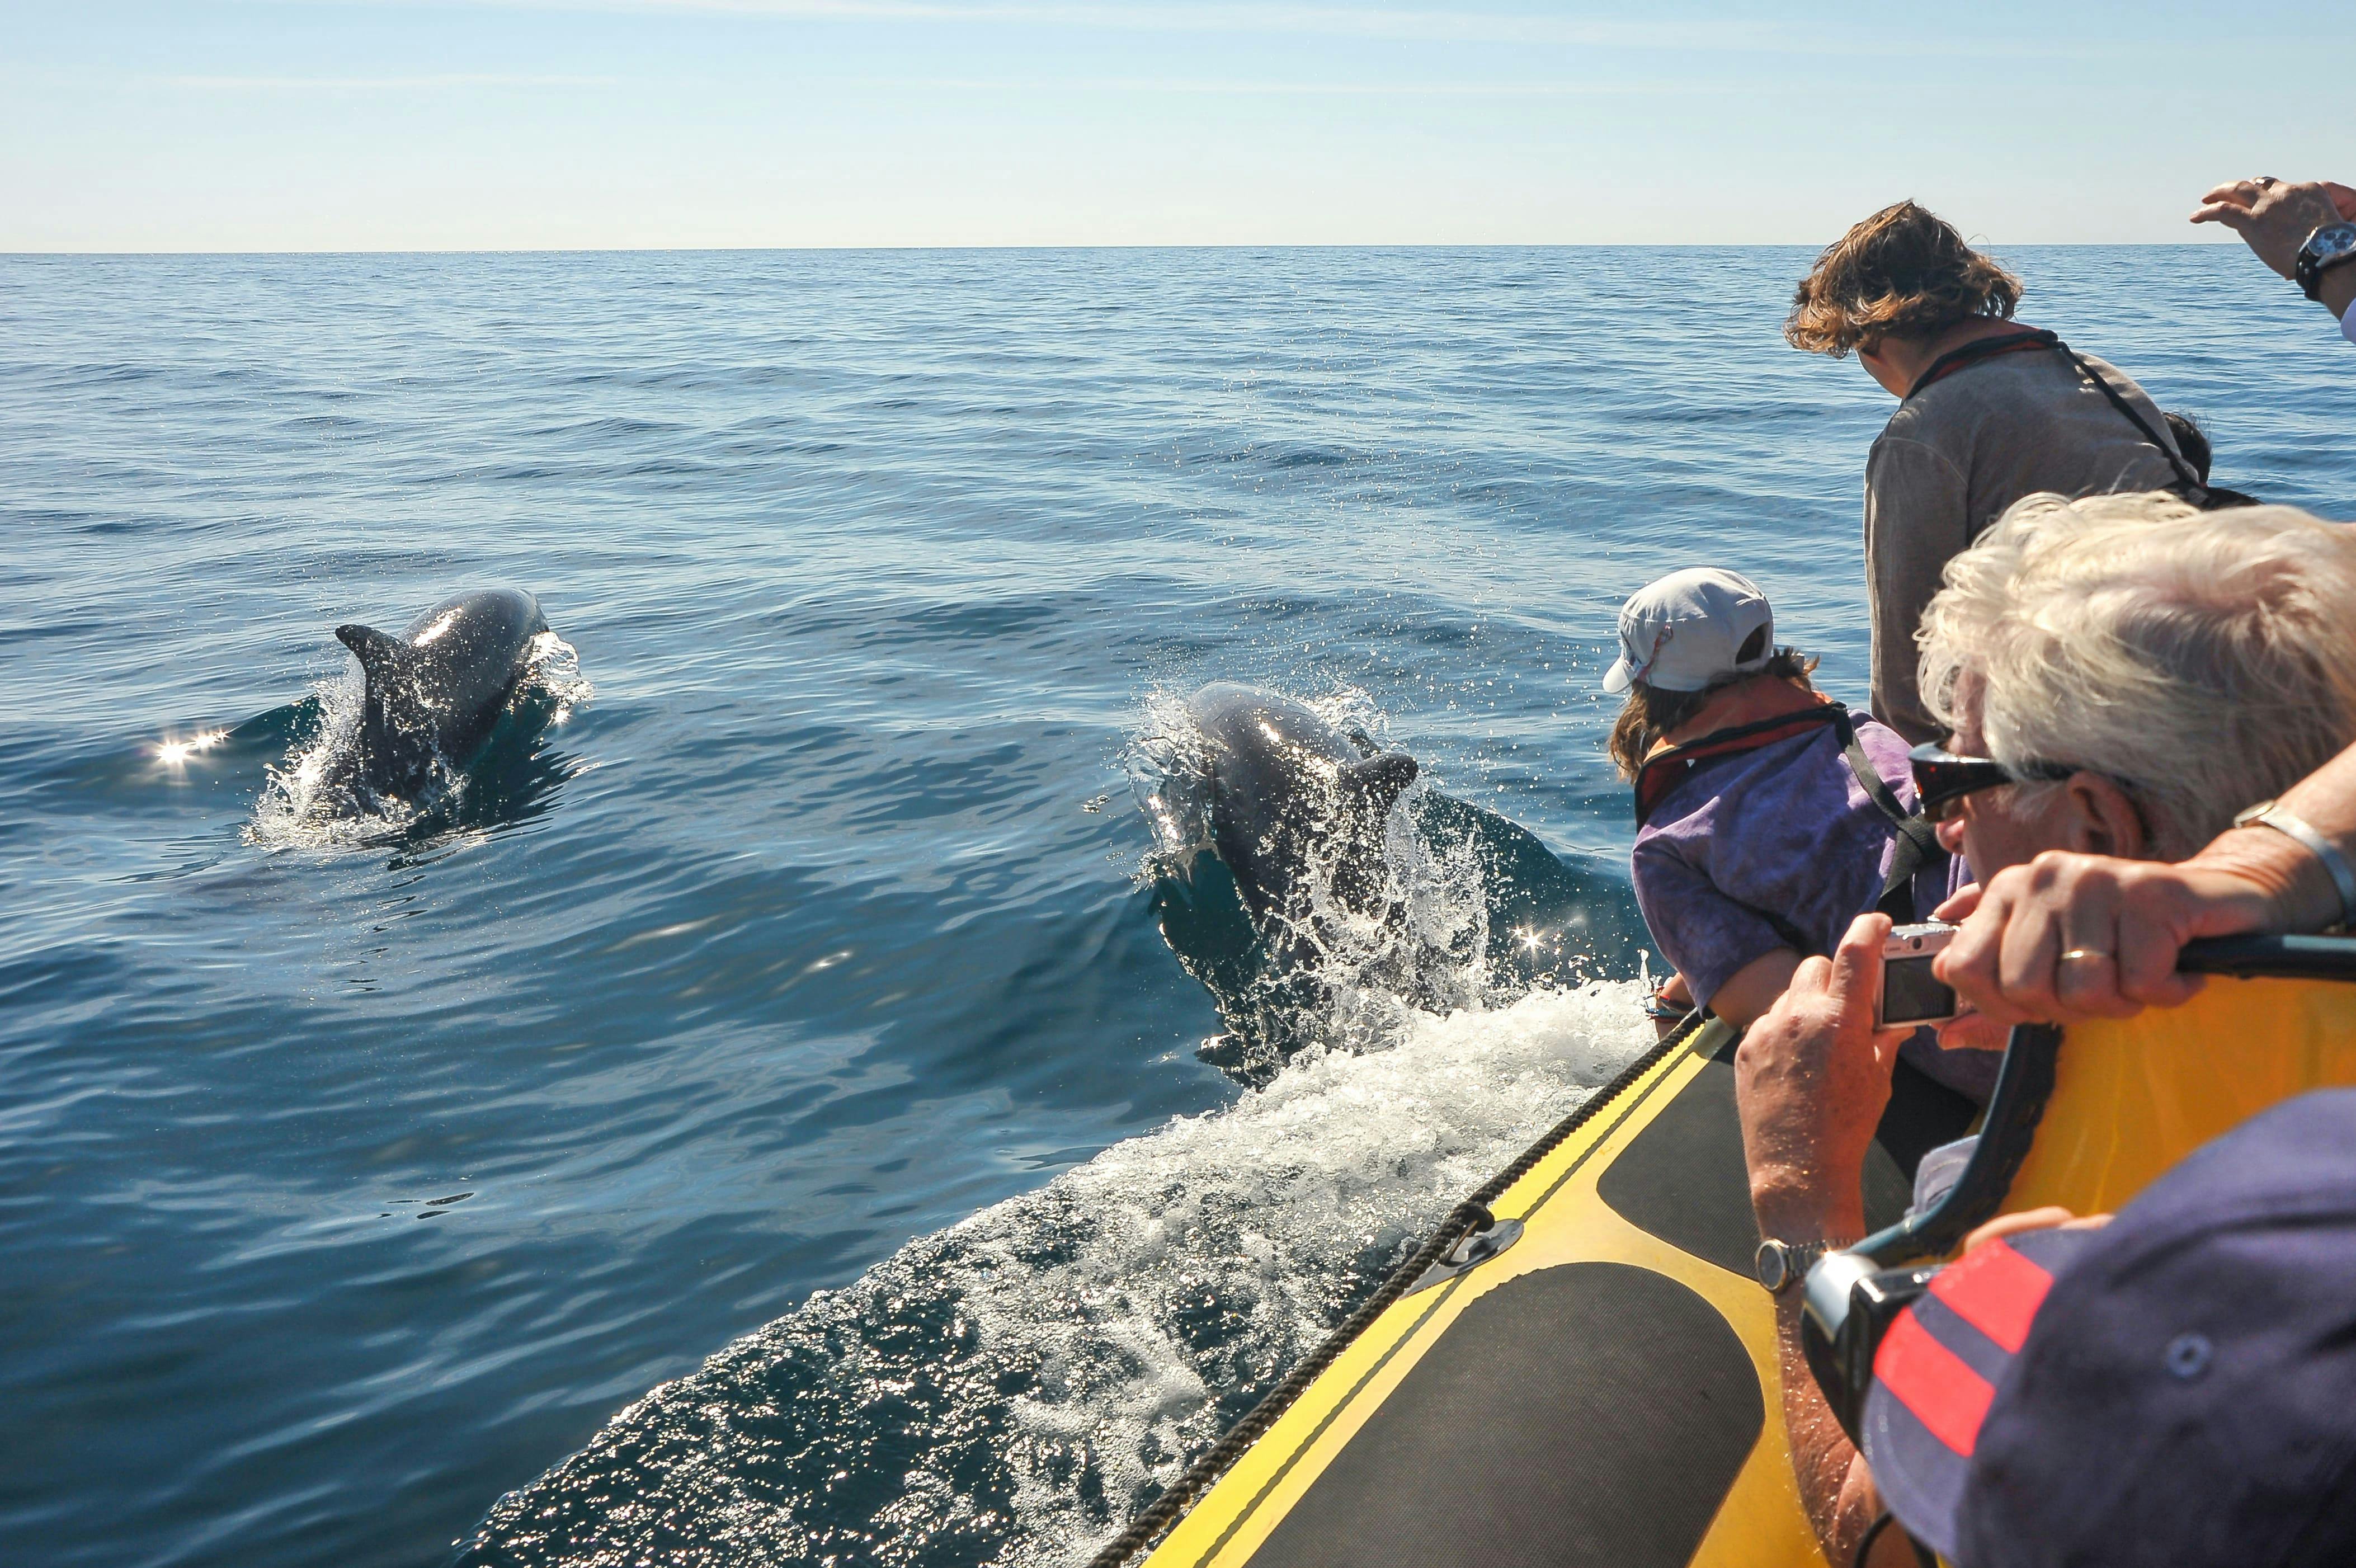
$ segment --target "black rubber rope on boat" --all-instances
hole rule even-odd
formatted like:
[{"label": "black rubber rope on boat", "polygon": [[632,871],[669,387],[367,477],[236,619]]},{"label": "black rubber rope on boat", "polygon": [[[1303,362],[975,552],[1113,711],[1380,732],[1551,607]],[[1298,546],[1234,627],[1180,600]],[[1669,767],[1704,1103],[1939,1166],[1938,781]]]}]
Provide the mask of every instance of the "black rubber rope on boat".
[{"label": "black rubber rope on boat", "polygon": [[1695,1015],[1600,1089],[1495,1176],[1450,1211],[1426,1242],[1303,1361],[1092,1560],[1089,1568],[1119,1568],[1159,1538],[1282,1415],[1344,1350],[1468,1234],[1492,1227],[1495,1220],[1487,1207],[1689,1037],[1704,1022]]}]

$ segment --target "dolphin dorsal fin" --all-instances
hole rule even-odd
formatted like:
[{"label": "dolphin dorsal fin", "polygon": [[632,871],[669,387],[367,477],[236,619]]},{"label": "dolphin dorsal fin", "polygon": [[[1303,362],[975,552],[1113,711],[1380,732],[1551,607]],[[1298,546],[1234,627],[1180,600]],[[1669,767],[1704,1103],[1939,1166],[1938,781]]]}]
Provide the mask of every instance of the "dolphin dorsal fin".
[{"label": "dolphin dorsal fin", "polygon": [[336,628],[335,635],[359,660],[364,671],[371,681],[406,668],[410,650],[402,640],[374,628],[357,624],[344,624]]},{"label": "dolphin dorsal fin", "polygon": [[1401,752],[1380,753],[1340,769],[1344,789],[1366,804],[1371,811],[1385,814],[1419,776],[1419,766],[1412,757]]},{"label": "dolphin dorsal fin", "polygon": [[411,728],[425,720],[420,707],[420,691],[414,650],[402,639],[363,625],[348,624],[337,627],[335,635],[358,659],[363,672],[366,712],[400,729]]}]

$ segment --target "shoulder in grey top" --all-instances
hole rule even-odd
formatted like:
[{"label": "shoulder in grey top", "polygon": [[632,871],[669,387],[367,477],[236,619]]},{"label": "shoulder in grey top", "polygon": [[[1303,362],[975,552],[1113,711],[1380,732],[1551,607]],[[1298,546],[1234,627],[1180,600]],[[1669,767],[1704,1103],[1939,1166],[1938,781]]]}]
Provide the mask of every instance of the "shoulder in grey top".
[{"label": "shoulder in grey top", "polygon": [[[1871,616],[1873,714],[1914,743],[1940,733],[1918,693],[1916,630],[1946,564],[2016,500],[2046,490],[2068,496],[2172,488],[2179,478],[2173,464],[2062,353],[2030,349],[1996,355],[1952,372],[1903,402],[1873,447],[1867,470],[1864,535]],[[2079,356],[2135,406],[2164,441],[2173,442],[2156,403],[2130,378],[2097,358]]]}]

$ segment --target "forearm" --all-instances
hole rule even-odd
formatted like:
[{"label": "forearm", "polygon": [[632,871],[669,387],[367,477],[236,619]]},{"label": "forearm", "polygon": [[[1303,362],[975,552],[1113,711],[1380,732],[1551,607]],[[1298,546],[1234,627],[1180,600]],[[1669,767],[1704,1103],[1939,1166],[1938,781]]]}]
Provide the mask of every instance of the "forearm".
[{"label": "forearm", "polygon": [[2356,746],[2351,746],[2281,795],[2281,803],[2318,830],[2345,854],[2356,841]]},{"label": "forearm", "polygon": [[2344,318],[2356,300],[2356,263],[2347,263],[2325,272],[2319,281],[2321,303],[2331,311],[2335,318]]},{"label": "forearm", "polygon": [[1788,985],[1803,957],[1790,948],[1778,947],[1750,961],[1721,983],[1710,999],[1710,1011],[1739,1031],[1746,1028],[1768,1011]]},{"label": "forearm", "polygon": [[[1881,949],[1890,928],[1887,917],[1869,913],[1854,919],[1829,959],[1811,958],[1801,963],[1781,998],[1744,1036],[1735,1054],[1736,1096],[1751,1207],[1762,1237],[1794,1247],[1853,1245],[1866,1231],[1861,1175],[1890,1091],[1890,1074],[1908,1031],[1872,1028],[1872,1000],[1881,983]],[[1799,1282],[1788,1281],[1774,1294],[1783,1413],[1797,1487],[1819,1541],[1844,1564],[1879,1509],[1867,1471],[1817,1389],[1802,1348]]]},{"label": "forearm", "polygon": [[[1825,1554],[1835,1563],[1849,1563],[1860,1537],[1880,1509],[1863,1460],[1834,1415],[1807,1363],[1801,1337],[1802,1292],[1794,1286],[1775,1298],[1783,1412],[1796,1485],[1804,1509]],[[1762,1192],[1755,1201],[1763,1234],[1794,1240],[1818,1240],[1847,1244],[1863,1235],[1861,1202],[1850,1212],[1826,1201],[1828,1192],[1811,1193]]]},{"label": "forearm", "polygon": [[1858,1542],[1881,1509],[1861,1455],[1839,1425],[1817,1385],[1801,1346],[1798,1291],[1785,1292],[1777,1301],[1777,1326],[1787,1441],[1801,1499],[1823,1552],[1830,1562],[1845,1565],[1852,1561]]},{"label": "forearm", "polygon": [[[2264,826],[2232,830],[2214,840],[2185,864],[2188,871],[2220,871],[2254,884],[2264,897],[2269,912],[2266,926],[2279,931],[2313,931],[2332,924],[2342,917],[2339,888],[2322,862],[2292,838]],[[2283,809],[2310,825],[2343,856],[2356,862],[2356,747],[2351,747],[2284,793],[2278,800]]]}]

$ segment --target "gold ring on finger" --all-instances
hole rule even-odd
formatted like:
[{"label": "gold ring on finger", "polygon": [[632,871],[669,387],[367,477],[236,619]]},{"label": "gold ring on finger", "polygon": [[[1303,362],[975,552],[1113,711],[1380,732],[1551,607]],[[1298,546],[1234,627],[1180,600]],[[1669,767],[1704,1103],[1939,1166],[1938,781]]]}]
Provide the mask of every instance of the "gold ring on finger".
[{"label": "gold ring on finger", "polygon": [[2080,948],[2064,950],[2059,956],[2058,962],[2064,964],[2078,961],[2112,959],[2113,955],[2105,951]]}]

